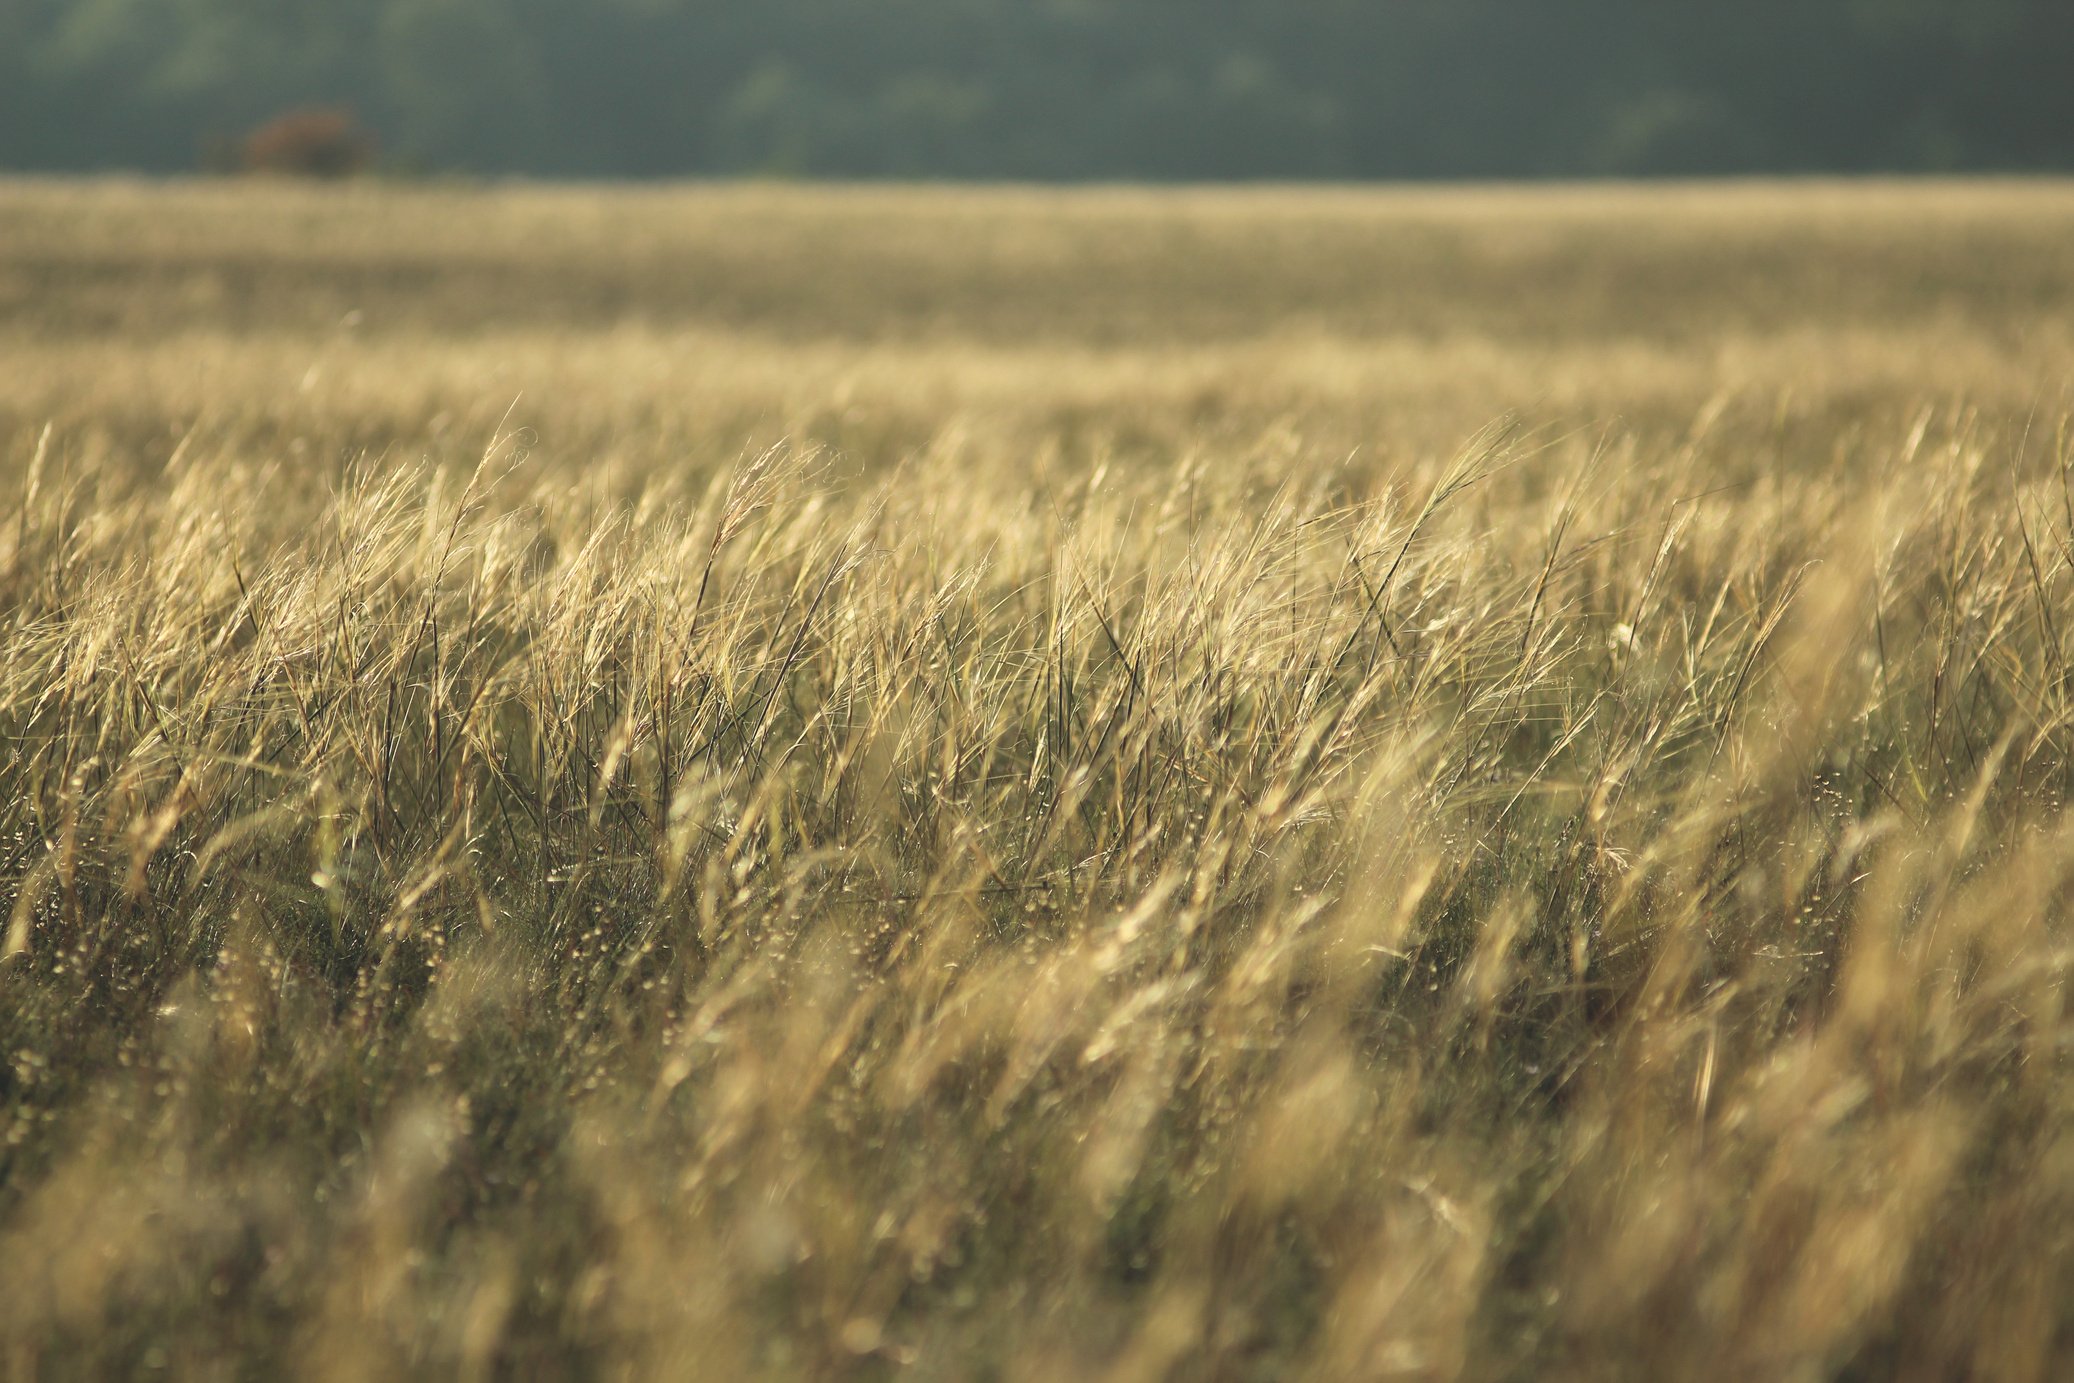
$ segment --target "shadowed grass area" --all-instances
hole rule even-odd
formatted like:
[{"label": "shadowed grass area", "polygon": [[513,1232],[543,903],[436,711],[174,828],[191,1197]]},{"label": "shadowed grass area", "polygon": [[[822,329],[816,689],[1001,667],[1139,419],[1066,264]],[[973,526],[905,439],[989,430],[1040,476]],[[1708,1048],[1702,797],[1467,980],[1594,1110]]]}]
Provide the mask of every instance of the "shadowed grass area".
[{"label": "shadowed grass area", "polygon": [[[0,1055],[0,1355],[14,1374],[1140,1378],[2055,1377],[2070,1367],[2074,1120],[2067,1075],[2074,496],[2064,397],[2074,201],[2053,186],[1446,193],[426,192],[15,186],[0,355],[0,613]],[[720,246],[761,257],[763,307],[645,283]]]}]

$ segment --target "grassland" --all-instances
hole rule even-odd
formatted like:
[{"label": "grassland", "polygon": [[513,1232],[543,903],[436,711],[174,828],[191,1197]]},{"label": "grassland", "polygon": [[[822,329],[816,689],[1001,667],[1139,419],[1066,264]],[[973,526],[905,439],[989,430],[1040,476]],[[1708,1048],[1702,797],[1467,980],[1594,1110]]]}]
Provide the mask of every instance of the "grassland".
[{"label": "grassland", "polygon": [[2013,184],[1396,192],[395,189],[8,183],[0,212],[0,1369],[9,1377],[841,1378],[2049,1379],[2074,1373],[2074,1091],[2069,1088],[2074,749],[2074,188]]}]

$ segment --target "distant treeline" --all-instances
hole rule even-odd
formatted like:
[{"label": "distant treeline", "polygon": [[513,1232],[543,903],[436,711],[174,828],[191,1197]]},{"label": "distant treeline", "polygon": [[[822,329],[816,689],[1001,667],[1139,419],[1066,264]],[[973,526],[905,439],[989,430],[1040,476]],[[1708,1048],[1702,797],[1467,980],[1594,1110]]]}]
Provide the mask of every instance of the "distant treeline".
[{"label": "distant treeline", "polygon": [[2067,0],[966,0],[0,0],[0,165],[20,169],[191,169],[273,114],[304,106],[351,106],[381,138],[384,162],[398,170],[617,176],[729,173],[1066,179],[1359,178],[2074,169],[2074,4]]}]

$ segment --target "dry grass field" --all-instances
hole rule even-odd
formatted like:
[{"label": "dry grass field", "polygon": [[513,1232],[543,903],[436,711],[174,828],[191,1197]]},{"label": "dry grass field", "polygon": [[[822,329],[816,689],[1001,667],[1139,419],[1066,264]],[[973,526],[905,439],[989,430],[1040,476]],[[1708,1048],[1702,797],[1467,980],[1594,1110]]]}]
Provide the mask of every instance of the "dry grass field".
[{"label": "dry grass field", "polygon": [[2074,188],[2045,184],[1422,191],[515,189],[0,183],[0,1373],[8,1378],[1991,1379],[2074,1374],[2074,824]]}]

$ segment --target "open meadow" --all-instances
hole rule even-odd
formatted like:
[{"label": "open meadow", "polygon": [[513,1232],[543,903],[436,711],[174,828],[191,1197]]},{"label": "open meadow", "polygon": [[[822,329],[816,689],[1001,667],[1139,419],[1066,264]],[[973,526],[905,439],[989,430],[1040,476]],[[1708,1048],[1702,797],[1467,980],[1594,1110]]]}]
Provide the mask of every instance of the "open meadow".
[{"label": "open meadow", "polygon": [[2066,1379],[2074,1352],[2074,184],[2009,182],[1410,190],[613,188],[12,181],[0,185],[0,1365],[5,1378],[1700,1379]]}]

